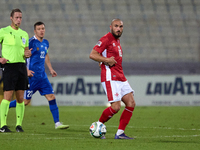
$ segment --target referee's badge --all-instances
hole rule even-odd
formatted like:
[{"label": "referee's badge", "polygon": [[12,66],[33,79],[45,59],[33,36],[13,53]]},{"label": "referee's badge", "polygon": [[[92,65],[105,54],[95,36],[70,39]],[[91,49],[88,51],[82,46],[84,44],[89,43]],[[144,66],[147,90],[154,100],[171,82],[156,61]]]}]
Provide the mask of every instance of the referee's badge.
[{"label": "referee's badge", "polygon": [[22,42],[25,46],[26,40],[25,38],[22,38]]}]

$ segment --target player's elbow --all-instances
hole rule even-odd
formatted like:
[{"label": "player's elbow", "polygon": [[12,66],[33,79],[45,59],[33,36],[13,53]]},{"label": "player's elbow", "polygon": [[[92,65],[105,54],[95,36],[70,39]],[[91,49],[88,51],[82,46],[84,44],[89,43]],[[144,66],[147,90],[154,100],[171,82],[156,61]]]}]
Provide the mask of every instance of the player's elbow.
[{"label": "player's elbow", "polygon": [[90,54],[89,57],[89,58],[93,60],[98,61],[99,53],[97,51],[93,49]]},{"label": "player's elbow", "polygon": [[93,60],[95,60],[95,56],[91,53],[90,52],[89,58]]}]

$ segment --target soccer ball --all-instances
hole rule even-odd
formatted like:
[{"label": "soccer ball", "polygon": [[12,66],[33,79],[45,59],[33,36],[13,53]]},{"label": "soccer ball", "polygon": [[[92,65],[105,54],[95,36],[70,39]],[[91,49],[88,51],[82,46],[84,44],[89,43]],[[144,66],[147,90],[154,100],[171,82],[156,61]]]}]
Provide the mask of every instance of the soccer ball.
[{"label": "soccer ball", "polygon": [[105,135],[107,130],[106,131],[106,126],[101,122],[93,122],[90,127],[89,129],[91,136],[96,137],[94,138],[99,138]]}]

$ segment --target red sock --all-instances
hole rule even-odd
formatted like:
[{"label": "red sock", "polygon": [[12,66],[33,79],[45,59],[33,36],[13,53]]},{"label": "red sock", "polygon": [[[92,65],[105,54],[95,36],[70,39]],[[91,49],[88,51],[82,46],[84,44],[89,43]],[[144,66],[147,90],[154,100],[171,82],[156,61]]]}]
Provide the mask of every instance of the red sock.
[{"label": "red sock", "polygon": [[121,115],[120,120],[119,128],[117,129],[125,130],[126,127],[130,120],[131,119],[134,108],[132,107],[125,107],[125,108]]},{"label": "red sock", "polygon": [[104,123],[108,121],[113,115],[117,113],[115,110],[110,107],[109,107],[105,109],[102,114],[99,120],[100,122]]}]

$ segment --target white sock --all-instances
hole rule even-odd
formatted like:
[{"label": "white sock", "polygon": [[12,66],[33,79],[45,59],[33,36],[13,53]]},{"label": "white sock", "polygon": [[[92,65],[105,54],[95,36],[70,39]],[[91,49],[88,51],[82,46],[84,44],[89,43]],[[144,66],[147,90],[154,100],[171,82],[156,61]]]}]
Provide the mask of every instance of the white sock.
[{"label": "white sock", "polygon": [[60,122],[56,122],[55,125],[57,126],[61,124]]},{"label": "white sock", "polygon": [[124,130],[118,129],[117,134],[116,132],[117,136],[118,136],[124,133]]}]

